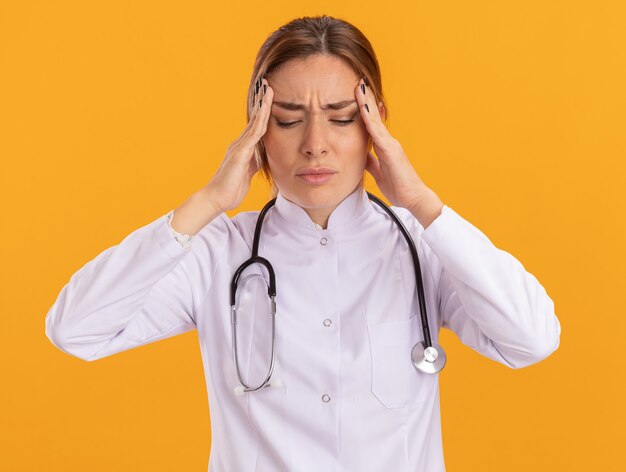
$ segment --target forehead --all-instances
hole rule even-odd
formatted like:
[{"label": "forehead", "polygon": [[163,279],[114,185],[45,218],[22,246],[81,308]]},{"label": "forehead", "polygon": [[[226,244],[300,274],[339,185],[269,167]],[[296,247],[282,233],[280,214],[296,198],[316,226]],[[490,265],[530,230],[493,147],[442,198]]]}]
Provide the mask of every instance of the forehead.
[{"label": "forehead", "polygon": [[332,56],[315,55],[304,59],[291,60],[283,64],[277,69],[267,76],[268,82],[274,91],[274,101],[298,103],[308,106],[309,102],[324,104],[331,102],[339,102],[345,100],[354,100],[354,90],[360,79],[352,68],[342,60]]}]

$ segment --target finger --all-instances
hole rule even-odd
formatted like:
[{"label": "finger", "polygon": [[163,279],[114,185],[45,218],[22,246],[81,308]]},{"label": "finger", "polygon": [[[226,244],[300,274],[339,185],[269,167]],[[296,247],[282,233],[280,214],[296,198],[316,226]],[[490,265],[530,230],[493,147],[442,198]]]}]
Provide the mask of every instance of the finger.
[{"label": "finger", "polygon": [[376,103],[375,97],[371,89],[365,82],[363,77],[359,82],[359,86],[360,96],[363,100],[364,104],[367,103],[368,107],[364,107],[371,117],[378,121],[382,121],[380,113],[378,107]]},{"label": "finger", "polygon": [[267,124],[269,120],[273,98],[273,90],[269,85],[267,79],[263,78],[260,84],[257,95],[258,99],[256,106],[257,110],[253,126],[253,132],[257,134],[259,139],[264,135],[267,128]]},{"label": "finger", "polygon": [[248,121],[246,125],[238,137],[231,143],[230,148],[238,148],[247,141],[256,120],[257,113],[258,107],[258,86],[259,80],[257,79],[251,86],[249,98],[252,102]]},{"label": "finger", "polygon": [[250,114],[249,115],[249,120],[245,129],[241,136],[242,139],[246,135],[248,131],[252,129],[254,125],[258,118],[259,112],[259,103],[261,99],[263,92],[262,84],[263,84],[261,77],[257,77],[257,80],[250,85],[251,101],[252,101]]},{"label": "finger", "polygon": [[269,110],[271,107],[271,97],[273,93],[266,79],[260,78],[253,86],[254,98],[250,120],[246,128],[242,134],[241,139],[244,145],[248,147],[255,146],[259,140],[264,134],[267,128],[267,124],[269,115]]},{"label": "finger", "polygon": [[376,142],[381,142],[391,136],[390,135],[381,118],[374,94],[371,90],[365,83],[364,79],[361,78],[355,90],[355,95],[362,118],[369,133]]},{"label": "finger", "polygon": [[242,151],[247,157],[252,151],[266,131],[271,108],[271,104],[273,96],[273,91],[265,78],[261,78],[252,84],[253,98],[253,104],[250,119],[246,127],[234,145]]},{"label": "finger", "polygon": [[357,85],[356,94],[358,104],[359,103],[361,110],[368,114],[366,116],[376,122],[382,122],[381,116],[373,93],[370,87],[367,86],[363,78],[362,77]]},{"label": "finger", "polygon": [[262,77],[257,77],[257,79],[253,85],[252,85],[254,92],[253,108],[252,113],[253,117],[257,117],[259,113],[259,104],[261,97],[261,93],[259,93],[262,88],[263,81]]}]

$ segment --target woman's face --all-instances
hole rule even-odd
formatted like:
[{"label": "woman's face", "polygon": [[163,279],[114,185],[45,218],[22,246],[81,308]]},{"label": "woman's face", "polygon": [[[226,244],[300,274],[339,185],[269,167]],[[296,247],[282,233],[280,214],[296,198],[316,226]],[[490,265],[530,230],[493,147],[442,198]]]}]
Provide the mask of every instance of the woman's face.
[{"label": "woman's face", "polygon": [[[360,79],[349,66],[336,57],[321,55],[313,55],[304,60],[292,60],[282,65],[266,78],[275,93],[266,132],[262,139],[267,153],[270,172],[278,188],[284,197],[304,208],[310,215],[328,215],[347,196],[356,189],[364,173],[368,148],[369,135],[360,114],[355,98],[355,90]],[[306,173],[319,168],[326,169],[333,174],[307,178]],[[325,105],[345,102],[331,109]]]}]

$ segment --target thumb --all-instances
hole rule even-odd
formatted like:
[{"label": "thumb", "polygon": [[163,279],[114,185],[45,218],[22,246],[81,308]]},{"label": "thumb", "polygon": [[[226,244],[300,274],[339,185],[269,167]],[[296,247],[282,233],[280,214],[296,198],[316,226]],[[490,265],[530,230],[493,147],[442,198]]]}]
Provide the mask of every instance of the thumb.
[{"label": "thumb", "polygon": [[255,150],[255,156],[250,161],[248,169],[248,179],[250,182],[253,177],[259,170],[261,166],[259,163],[260,159],[261,158],[257,159],[257,154]]}]

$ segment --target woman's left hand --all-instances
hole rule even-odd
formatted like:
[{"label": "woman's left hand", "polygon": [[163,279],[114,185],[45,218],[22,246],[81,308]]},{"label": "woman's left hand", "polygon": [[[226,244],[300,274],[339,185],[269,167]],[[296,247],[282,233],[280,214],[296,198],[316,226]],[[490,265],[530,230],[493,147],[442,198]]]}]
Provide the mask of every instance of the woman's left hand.
[{"label": "woman's left hand", "polygon": [[365,80],[361,79],[355,90],[355,94],[362,118],[371,137],[376,157],[368,150],[366,169],[374,178],[379,188],[392,205],[409,209],[414,215],[426,200],[432,201],[433,197],[441,202],[433,191],[426,186],[417,174],[399,142],[388,131],[381,118],[381,110],[376,104],[374,95],[368,86],[364,85]]}]

